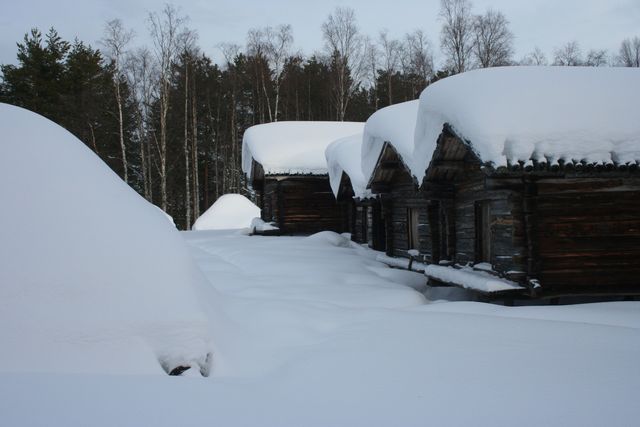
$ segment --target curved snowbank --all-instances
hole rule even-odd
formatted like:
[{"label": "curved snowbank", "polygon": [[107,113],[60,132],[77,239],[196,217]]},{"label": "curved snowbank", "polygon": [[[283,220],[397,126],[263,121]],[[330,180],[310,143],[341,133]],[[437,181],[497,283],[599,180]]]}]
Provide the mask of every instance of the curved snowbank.
[{"label": "curved snowbank", "polygon": [[198,301],[200,292],[214,292],[193,261],[181,236],[154,207],[132,190],[83,144],[63,128],[36,114],[17,107],[0,104],[0,198],[0,323],[0,371],[127,373],[162,373],[161,364],[168,371],[179,365],[190,366],[206,375],[210,367],[213,349],[210,318]]},{"label": "curved snowbank", "polygon": [[247,198],[239,194],[226,194],[219,197],[212,206],[197,219],[192,228],[195,230],[214,230],[235,229],[250,228],[253,218],[260,217],[261,210]]},{"label": "curved snowbank", "polygon": [[343,172],[349,176],[355,197],[360,198],[370,197],[371,193],[366,187],[367,183],[362,172],[362,163],[361,150],[363,137],[362,133],[339,139],[331,143],[327,148],[325,152],[331,188],[337,198]]},{"label": "curved snowbank", "polygon": [[421,180],[430,161],[444,123],[451,125],[459,136],[469,141],[481,160],[492,163],[497,166],[533,160],[554,163],[560,160],[594,163],[615,163],[622,164],[640,161],[640,70],[627,68],[570,67],[506,67],[471,71],[444,79],[426,88],[421,95],[415,135],[415,175]]},{"label": "curved snowbank", "polygon": [[414,166],[413,152],[414,148],[414,135],[419,104],[419,100],[415,100],[392,105],[378,110],[366,121],[362,145],[362,169],[366,182],[370,179],[382,149],[385,142],[390,143],[396,150],[412,173],[416,176],[419,171]]},{"label": "curved snowbank", "polygon": [[362,132],[364,123],[348,122],[322,122],[304,121],[288,122],[284,121],[264,124],[253,126],[246,130],[243,137],[242,160],[242,168],[244,173],[250,177],[253,160],[261,164],[265,174],[313,174],[320,175],[327,174],[327,167],[324,153],[328,145],[337,139]]}]

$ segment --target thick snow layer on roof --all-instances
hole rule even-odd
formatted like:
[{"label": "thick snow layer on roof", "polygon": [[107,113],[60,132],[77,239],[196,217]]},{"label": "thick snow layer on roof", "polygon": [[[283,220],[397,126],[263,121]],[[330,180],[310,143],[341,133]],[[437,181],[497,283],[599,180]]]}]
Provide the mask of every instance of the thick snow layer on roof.
[{"label": "thick snow layer on roof", "polygon": [[212,230],[235,229],[250,228],[253,218],[260,217],[261,210],[247,198],[239,194],[225,194],[217,199],[215,203],[194,222],[193,230]]},{"label": "thick snow layer on roof", "polygon": [[330,144],[327,148],[325,152],[330,182],[333,193],[337,197],[343,172],[349,176],[355,197],[360,198],[370,197],[371,193],[366,187],[367,183],[362,171],[362,163],[361,150],[363,138],[363,134],[356,134],[351,136],[339,139]]},{"label": "thick snow layer on roof", "polygon": [[208,308],[199,302],[201,293],[208,292],[215,302],[211,287],[193,261],[182,237],[162,213],[132,190],[93,153],[70,133],[47,119],[21,108],[0,103],[0,201],[0,336],[0,371],[76,373],[164,374],[161,365],[167,370],[182,364],[207,370],[211,363],[212,337]]},{"label": "thick snow layer on roof", "polygon": [[327,168],[325,156],[325,150],[330,143],[340,138],[363,132],[364,123],[348,122],[325,122],[298,121],[294,122],[279,122],[257,125],[246,130],[243,137],[242,164],[243,172],[250,177],[253,160],[261,164],[266,175],[283,174],[311,174],[320,175],[327,174]]},{"label": "thick snow layer on roof", "polygon": [[473,71],[447,78],[427,87],[421,95],[415,138],[414,158],[421,163],[415,168],[421,173],[416,175],[420,180],[429,162],[444,124],[448,122],[459,136],[469,141],[481,160],[498,166],[516,162],[533,160],[554,163],[559,160],[595,163],[626,163],[640,161],[640,70],[627,68],[564,67],[506,67]]},{"label": "thick snow layer on roof", "polygon": [[390,143],[396,150],[412,173],[417,174],[414,170],[412,154],[414,149],[414,137],[419,101],[415,100],[389,106],[377,111],[366,121],[362,147],[362,168],[365,178],[368,182],[372,174],[382,149],[385,142]]}]

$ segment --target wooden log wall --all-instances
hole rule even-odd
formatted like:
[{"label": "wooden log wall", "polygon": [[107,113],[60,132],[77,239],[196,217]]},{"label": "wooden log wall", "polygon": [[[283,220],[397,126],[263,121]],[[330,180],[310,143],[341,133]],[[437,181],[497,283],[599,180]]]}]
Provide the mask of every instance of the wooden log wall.
[{"label": "wooden log wall", "polygon": [[428,218],[427,200],[424,194],[417,190],[412,178],[405,173],[396,175],[390,184],[388,192],[389,197],[387,201],[387,216],[385,220],[387,225],[386,248],[387,254],[392,256],[409,257],[407,251],[411,248],[408,229],[409,225],[409,209],[418,209],[418,231],[419,251],[429,262],[432,257],[431,235]]},{"label": "wooden log wall", "polygon": [[337,203],[330,188],[328,177],[324,176],[314,176],[310,177],[282,177],[278,179],[267,177],[265,182],[263,219],[276,222],[283,233],[292,234],[309,234],[326,230],[341,232],[346,231],[344,218],[348,216],[347,205]]},{"label": "wooden log wall", "polygon": [[640,178],[593,177],[577,179],[541,179],[537,181],[537,191],[535,196],[537,249],[539,258],[539,278],[545,292],[558,293],[640,293]]}]

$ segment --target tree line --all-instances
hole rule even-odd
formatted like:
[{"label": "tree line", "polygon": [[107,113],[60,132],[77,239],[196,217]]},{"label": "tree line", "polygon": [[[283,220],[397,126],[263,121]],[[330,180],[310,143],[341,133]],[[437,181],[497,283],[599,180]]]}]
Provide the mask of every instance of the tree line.
[{"label": "tree line", "polygon": [[[1,65],[0,101],[22,106],[48,117],[78,137],[141,195],[173,216],[180,228],[188,229],[198,216],[223,193],[249,193],[241,168],[241,141],[244,130],[255,124],[284,120],[340,120],[363,121],[379,108],[417,98],[427,85],[447,76],[475,68],[511,65],[549,65],[546,55],[538,48],[517,62],[514,58],[513,37],[507,17],[492,9],[476,15],[469,0],[442,0],[440,9],[442,65],[434,64],[434,46],[422,30],[415,30],[396,40],[385,29],[374,37],[361,33],[353,9],[337,7],[322,24],[323,50],[308,56],[295,50],[292,26],[287,25],[249,29],[244,47],[233,43],[218,43],[225,61],[218,65],[200,49],[197,33],[188,27],[188,20],[172,4],[147,15],[147,30],[152,42],[149,46],[133,47],[134,33],[117,19],[106,22],[98,49],[79,40],[64,41],[53,28],[44,34],[33,28],[17,46],[17,65]],[[583,53],[575,40],[555,49],[551,65],[605,65],[640,66],[640,37],[622,40],[618,54],[593,49]]]}]

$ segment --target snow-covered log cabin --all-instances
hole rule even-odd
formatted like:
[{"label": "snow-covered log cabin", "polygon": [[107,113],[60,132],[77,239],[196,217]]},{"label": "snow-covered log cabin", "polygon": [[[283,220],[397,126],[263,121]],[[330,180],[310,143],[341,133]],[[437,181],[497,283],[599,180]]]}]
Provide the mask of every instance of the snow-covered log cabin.
[{"label": "snow-covered log cabin", "polygon": [[366,181],[363,174],[361,164],[361,150],[363,135],[357,134],[352,136],[336,140],[328,146],[325,153],[327,162],[331,187],[338,204],[342,206],[343,222],[346,226],[345,230],[349,232],[353,241],[363,244],[367,244],[373,249],[383,251],[386,243],[385,234],[385,226],[379,199],[366,189]]},{"label": "snow-covered log cabin", "polygon": [[377,195],[381,205],[380,221],[384,222],[386,239],[385,245],[387,255],[394,256],[409,257],[409,250],[418,251],[420,260],[431,261],[430,235],[427,223],[427,202],[424,194],[420,192],[418,182],[410,169],[418,104],[417,100],[393,105],[377,111],[366,121],[362,147],[362,169],[367,181],[367,188]]},{"label": "snow-covered log cabin", "polygon": [[246,130],[243,137],[242,168],[256,194],[256,201],[261,210],[263,221],[274,222],[284,234],[308,234],[324,230],[340,232],[346,231],[341,207],[334,198],[329,182],[325,153],[327,146],[336,139],[362,133],[364,124],[351,122],[299,122],[279,122],[257,125]]},{"label": "snow-covered log cabin", "polygon": [[433,263],[446,260],[459,265],[482,263],[484,270],[490,265],[494,273],[523,286],[534,296],[640,294],[640,102],[640,69],[553,67],[511,67],[475,71],[448,78],[428,87],[421,96],[415,135],[414,171],[424,170],[421,189],[427,201]]}]

